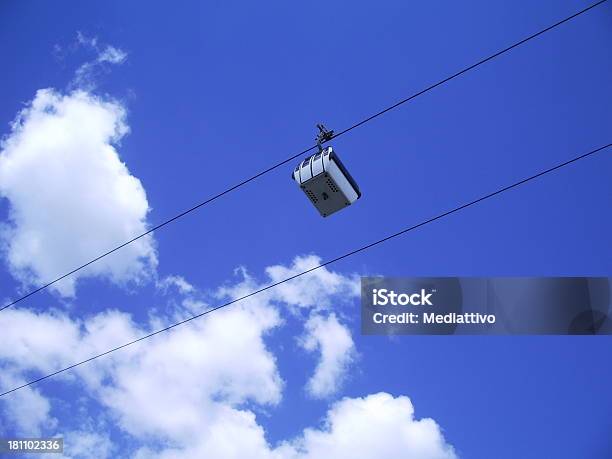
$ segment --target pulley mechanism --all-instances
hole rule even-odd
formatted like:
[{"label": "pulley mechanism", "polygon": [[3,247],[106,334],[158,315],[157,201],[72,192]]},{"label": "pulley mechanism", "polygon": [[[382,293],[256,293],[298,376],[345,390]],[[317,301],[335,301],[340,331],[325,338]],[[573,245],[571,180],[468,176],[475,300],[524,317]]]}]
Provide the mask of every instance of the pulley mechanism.
[{"label": "pulley mechanism", "polygon": [[322,144],[332,139],[334,135],[334,131],[326,129],[326,127],[321,123],[320,123],[316,125],[319,130],[319,132],[316,138],[317,146],[320,153],[323,149]]}]

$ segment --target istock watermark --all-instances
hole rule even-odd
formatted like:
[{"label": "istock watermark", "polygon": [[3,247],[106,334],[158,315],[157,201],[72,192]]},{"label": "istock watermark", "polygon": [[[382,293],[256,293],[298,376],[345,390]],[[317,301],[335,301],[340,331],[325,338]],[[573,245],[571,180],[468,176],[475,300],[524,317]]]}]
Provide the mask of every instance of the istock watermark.
[{"label": "istock watermark", "polygon": [[612,327],[610,299],[612,295],[610,278],[601,277],[509,277],[501,278],[463,277],[418,278],[376,277],[362,277],[361,282],[361,307],[362,333],[367,335],[452,334],[612,334]]},{"label": "istock watermark", "polygon": [[382,289],[372,289],[372,301],[374,305],[384,306],[389,304],[394,305],[427,305],[432,306],[430,299],[433,294],[432,292],[426,293],[424,289],[421,289],[420,293],[415,293],[411,294],[403,293],[399,294],[392,290]]}]

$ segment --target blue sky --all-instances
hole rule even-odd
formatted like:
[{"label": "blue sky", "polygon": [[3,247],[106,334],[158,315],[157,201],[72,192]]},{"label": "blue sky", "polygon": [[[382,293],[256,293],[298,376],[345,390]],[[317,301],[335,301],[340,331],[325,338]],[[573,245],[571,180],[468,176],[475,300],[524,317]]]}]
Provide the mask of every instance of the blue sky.
[{"label": "blue sky", "polygon": [[[11,135],[10,123],[43,87],[64,95],[79,86],[74,73],[110,46],[127,53],[121,65],[101,64],[92,72],[89,93],[123,106],[130,131],[115,148],[131,175],[141,181],[150,210],[142,222],[155,224],[274,163],[312,145],[317,121],[339,130],[588,5],[582,1],[500,2],[383,2],[374,6],[352,2],[312,2],[302,5],[279,2],[84,3],[4,2],[0,8],[0,52],[5,62],[0,95],[1,135]],[[353,207],[322,220],[290,179],[290,163],[156,233],[154,279],[182,276],[211,302],[219,285],[242,285],[235,268],[242,266],[261,284],[267,266],[290,266],[296,256],[313,254],[326,260],[610,141],[612,7],[606,4],[332,142],[362,189],[363,197]],[[610,435],[612,342],[606,337],[363,337],[359,335],[358,298],[332,289],[323,317],[334,315],[350,331],[356,352],[337,391],[318,400],[304,391],[320,356],[297,344],[311,312],[283,313],[285,324],[264,337],[284,382],[281,401],[270,406],[248,401],[271,446],[297,437],[306,427],[317,428],[332,405],[344,397],[353,400],[380,392],[411,398],[417,418],[432,417],[459,458],[608,457],[612,450]],[[330,267],[348,283],[355,273],[405,276],[612,275],[611,156],[606,152]],[[73,298],[49,291],[23,302],[18,308],[42,314],[52,309],[76,322],[111,309],[127,312],[143,328],[151,312],[182,301],[185,296],[164,294],[153,279],[121,286],[103,273],[79,280]],[[148,442],[125,427],[117,413],[81,382],[61,380],[40,384],[40,394],[49,399],[59,429],[75,430],[70,410],[78,408],[84,417],[104,418],[111,442],[124,452]],[[23,286],[5,256],[0,282],[3,299],[17,296]],[[10,198],[0,201],[0,219],[9,220]],[[0,424],[7,433],[15,432],[7,415]],[[91,238],[105,224],[92,220]],[[74,217],[87,236],[89,221]],[[213,314],[203,321],[223,320]]]}]

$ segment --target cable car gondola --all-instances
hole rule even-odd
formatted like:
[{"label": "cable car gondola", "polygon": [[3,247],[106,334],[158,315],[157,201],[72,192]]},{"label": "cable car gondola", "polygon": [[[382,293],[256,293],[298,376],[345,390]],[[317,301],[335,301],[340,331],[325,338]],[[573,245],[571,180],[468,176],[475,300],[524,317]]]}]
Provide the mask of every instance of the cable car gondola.
[{"label": "cable car gondola", "polygon": [[350,205],[362,196],[357,184],[331,146],[323,147],[323,143],[333,138],[334,131],[327,130],[322,124],[317,124],[319,131],[317,139],[318,152],[302,161],[297,165],[292,174],[292,178],[301,188],[322,216],[326,217]]}]

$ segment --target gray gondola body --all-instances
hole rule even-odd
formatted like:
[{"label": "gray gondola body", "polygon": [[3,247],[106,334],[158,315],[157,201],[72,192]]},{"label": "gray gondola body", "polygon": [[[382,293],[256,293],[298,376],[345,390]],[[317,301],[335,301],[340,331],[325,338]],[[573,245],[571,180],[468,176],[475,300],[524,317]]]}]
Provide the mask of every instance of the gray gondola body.
[{"label": "gray gondola body", "polygon": [[331,146],[326,148],[301,162],[292,173],[292,177],[304,192],[322,216],[326,217],[350,205],[361,197],[359,187],[343,165]]}]

